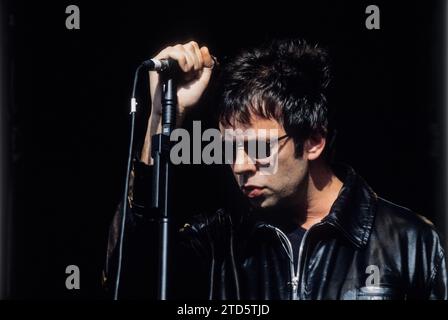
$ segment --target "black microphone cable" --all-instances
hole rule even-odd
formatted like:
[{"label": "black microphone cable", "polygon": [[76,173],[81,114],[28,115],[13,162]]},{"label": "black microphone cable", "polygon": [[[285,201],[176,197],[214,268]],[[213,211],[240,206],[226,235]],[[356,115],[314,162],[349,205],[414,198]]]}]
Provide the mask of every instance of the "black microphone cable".
[{"label": "black microphone cable", "polygon": [[115,281],[114,296],[114,300],[118,300],[118,295],[120,283],[122,264],[123,249],[124,237],[126,221],[128,202],[129,182],[132,163],[133,151],[134,136],[135,130],[135,118],[136,108],[137,104],[135,96],[139,73],[144,65],[142,64],[137,67],[137,68],[134,74],[133,86],[131,100],[131,109],[130,113],[131,119],[129,147],[127,163],[125,185],[123,196],[122,212],[120,232],[118,258],[117,273]]}]

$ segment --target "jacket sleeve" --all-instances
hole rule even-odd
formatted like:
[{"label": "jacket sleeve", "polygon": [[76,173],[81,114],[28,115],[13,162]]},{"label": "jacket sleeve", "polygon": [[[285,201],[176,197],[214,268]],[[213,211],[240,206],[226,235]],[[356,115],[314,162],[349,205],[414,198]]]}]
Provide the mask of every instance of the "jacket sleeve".
[{"label": "jacket sleeve", "polygon": [[[137,160],[134,160],[132,165],[127,202],[127,209],[122,256],[122,268],[121,272],[119,296],[128,298],[146,296],[152,296],[148,293],[151,279],[146,279],[155,271],[153,265],[147,257],[155,254],[155,244],[154,246],[156,231],[155,214],[150,208],[152,168]],[[124,204],[123,200],[117,207],[109,228],[109,232],[105,262],[102,277],[102,284],[108,296],[112,297],[115,289],[115,282],[117,278],[117,270],[119,255],[119,244],[122,219],[122,209]],[[145,281],[145,286],[140,284]]]},{"label": "jacket sleeve", "polygon": [[[151,207],[152,167],[136,160],[132,167],[127,205],[128,207],[126,218],[124,240],[122,255],[122,265],[120,281],[119,298],[134,299],[156,299],[157,288],[158,226],[157,214]],[[207,293],[208,269],[204,244],[208,247],[208,241],[200,237],[200,232],[193,226],[194,222],[182,223],[180,229],[173,218],[170,233],[171,242],[169,260],[169,299],[207,299]],[[117,268],[119,256],[119,241],[122,218],[122,209],[123,203],[119,203],[109,229],[107,252],[102,281],[104,289],[109,297],[113,297],[117,276]]]},{"label": "jacket sleeve", "polygon": [[408,270],[414,270],[415,272],[411,273],[413,278],[411,287],[406,297],[411,300],[447,300],[447,272],[446,257],[442,239],[432,223],[425,219],[425,224],[421,225],[416,234],[414,245],[410,247],[410,252],[414,252],[413,257],[409,259],[409,263]]},{"label": "jacket sleeve", "polygon": [[431,275],[429,283],[429,299],[434,300],[448,300],[448,290],[447,271],[446,258],[445,251],[438,240],[435,249],[436,254],[434,256]]}]

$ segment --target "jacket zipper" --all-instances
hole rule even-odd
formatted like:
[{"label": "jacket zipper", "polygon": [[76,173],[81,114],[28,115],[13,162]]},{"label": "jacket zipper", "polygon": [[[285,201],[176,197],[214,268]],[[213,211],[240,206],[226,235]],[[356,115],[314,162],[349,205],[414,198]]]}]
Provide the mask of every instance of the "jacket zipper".
[{"label": "jacket zipper", "polygon": [[294,263],[292,245],[290,241],[284,232],[279,229],[279,228],[272,226],[276,232],[282,239],[287,245],[286,249],[290,262],[290,285],[292,289],[292,293],[291,300],[297,300],[298,298],[299,276],[301,256],[303,249],[303,241],[308,233],[308,229],[305,233],[299,249],[299,255],[297,267],[295,269]]},{"label": "jacket zipper", "polygon": [[[298,256],[298,260],[296,268],[295,267],[296,272],[294,272],[294,263],[292,245],[289,239],[283,231],[276,227],[272,226],[275,230],[282,238],[286,242],[288,246],[287,251],[288,255],[290,258],[291,277],[290,282],[292,289],[292,295],[291,300],[298,300],[299,296],[299,284],[303,284],[303,280],[301,276],[301,266],[303,257],[303,253],[306,240],[308,233],[316,226],[324,224],[322,223],[318,223],[307,230],[306,230],[300,244]],[[301,287],[303,292],[302,285]]]}]

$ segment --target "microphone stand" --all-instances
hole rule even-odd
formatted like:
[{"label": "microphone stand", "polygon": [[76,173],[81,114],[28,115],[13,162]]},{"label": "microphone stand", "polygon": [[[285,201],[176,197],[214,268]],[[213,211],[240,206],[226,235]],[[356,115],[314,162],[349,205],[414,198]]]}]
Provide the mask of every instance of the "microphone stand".
[{"label": "microphone stand", "polygon": [[160,73],[162,84],[162,95],[161,99],[162,107],[162,133],[153,135],[152,140],[151,154],[153,158],[152,201],[152,207],[156,209],[159,213],[159,236],[158,269],[158,289],[157,296],[158,300],[167,300],[168,271],[168,263],[169,257],[168,253],[169,239],[169,225],[171,213],[171,184],[170,169],[171,165],[170,160],[170,133],[174,130],[176,122],[177,98],[177,87],[174,75],[174,71]]}]

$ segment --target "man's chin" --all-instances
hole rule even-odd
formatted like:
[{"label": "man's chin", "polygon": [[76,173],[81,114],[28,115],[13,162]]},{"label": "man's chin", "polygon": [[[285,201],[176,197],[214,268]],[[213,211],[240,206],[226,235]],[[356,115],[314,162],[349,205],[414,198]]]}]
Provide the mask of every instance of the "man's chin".
[{"label": "man's chin", "polygon": [[275,206],[275,201],[269,198],[261,196],[261,197],[254,198],[250,198],[249,200],[251,204],[255,209],[262,210],[269,210],[274,208]]}]

